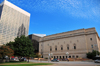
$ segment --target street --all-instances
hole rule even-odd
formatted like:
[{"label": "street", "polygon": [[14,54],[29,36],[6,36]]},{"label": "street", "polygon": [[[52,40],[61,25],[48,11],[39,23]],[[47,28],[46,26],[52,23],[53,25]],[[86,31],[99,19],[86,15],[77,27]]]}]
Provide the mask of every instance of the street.
[{"label": "street", "polygon": [[53,63],[53,65],[47,65],[50,66],[95,66],[100,65],[100,63],[89,62],[83,61],[68,61],[70,62],[64,61],[54,62],[48,61],[50,62],[46,61],[42,61],[30,60],[30,62],[45,63]]}]

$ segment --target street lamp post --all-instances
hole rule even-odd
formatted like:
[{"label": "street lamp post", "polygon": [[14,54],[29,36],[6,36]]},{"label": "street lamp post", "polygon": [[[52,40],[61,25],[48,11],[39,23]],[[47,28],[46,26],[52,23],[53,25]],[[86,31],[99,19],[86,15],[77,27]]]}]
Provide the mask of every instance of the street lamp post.
[{"label": "street lamp post", "polygon": [[67,57],[70,58],[68,56],[69,52],[66,52]]},{"label": "street lamp post", "polygon": [[51,59],[53,54],[54,53],[50,53]]},{"label": "street lamp post", "polygon": [[48,56],[48,61],[49,63],[51,56],[52,58],[53,53],[49,53]]},{"label": "street lamp post", "polygon": [[74,61],[75,61],[74,49],[74,46],[73,49]]},{"label": "street lamp post", "polygon": [[48,55],[48,63],[50,59],[50,52]]}]

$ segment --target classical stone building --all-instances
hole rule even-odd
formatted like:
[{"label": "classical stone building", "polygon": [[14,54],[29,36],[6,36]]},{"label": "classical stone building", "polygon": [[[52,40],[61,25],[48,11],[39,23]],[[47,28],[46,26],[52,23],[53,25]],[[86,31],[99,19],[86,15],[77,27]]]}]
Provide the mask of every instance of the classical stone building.
[{"label": "classical stone building", "polygon": [[23,35],[28,36],[29,25],[30,15],[29,13],[16,6],[8,1],[4,0],[0,5],[0,45],[5,44],[10,41],[14,41],[14,39],[18,36],[19,36]]},{"label": "classical stone building", "polygon": [[53,58],[68,58],[66,57],[75,58],[81,58],[79,57],[84,58],[86,58],[86,54],[87,52],[91,52],[93,50],[98,50],[100,53],[100,39],[98,35],[98,33],[97,33],[95,28],[90,28],[86,29],[82,29],[71,31],[60,33],[52,35],[47,36],[40,38],[39,43],[39,52],[44,58],[48,58],[48,54],[52,54]]}]

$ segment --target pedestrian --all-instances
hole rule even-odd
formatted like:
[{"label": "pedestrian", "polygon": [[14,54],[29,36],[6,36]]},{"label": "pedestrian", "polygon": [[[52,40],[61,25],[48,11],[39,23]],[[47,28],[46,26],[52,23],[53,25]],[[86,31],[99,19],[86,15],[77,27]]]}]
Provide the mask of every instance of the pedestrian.
[{"label": "pedestrian", "polygon": [[69,62],[69,58],[67,58],[68,63]]}]

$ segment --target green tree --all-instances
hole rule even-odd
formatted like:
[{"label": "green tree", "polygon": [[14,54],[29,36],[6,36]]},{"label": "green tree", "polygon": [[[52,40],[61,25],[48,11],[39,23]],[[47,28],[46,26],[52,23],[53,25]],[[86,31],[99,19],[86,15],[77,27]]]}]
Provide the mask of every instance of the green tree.
[{"label": "green tree", "polygon": [[2,58],[6,56],[6,55],[10,57],[11,56],[13,56],[14,52],[13,50],[8,47],[10,46],[6,46],[4,45],[0,47],[0,57]]},{"label": "green tree", "polygon": [[[6,44],[11,47],[14,51],[14,54],[15,56],[28,57],[28,63],[29,61],[29,57],[33,55],[34,54],[34,50],[31,40],[30,41],[29,37],[25,37],[23,34],[23,36],[15,38],[15,42],[11,42]],[[11,46],[11,44],[12,44],[12,45]]]},{"label": "green tree", "polygon": [[95,57],[97,56],[95,55],[100,55],[100,53],[98,51],[94,50],[91,52],[89,52],[85,55],[87,55],[87,58],[92,59]]},{"label": "green tree", "polygon": [[14,50],[13,44],[16,42],[11,42],[11,41],[5,45],[8,46],[13,50]]}]

